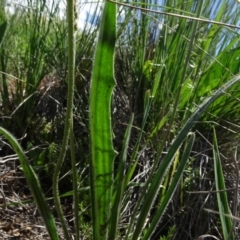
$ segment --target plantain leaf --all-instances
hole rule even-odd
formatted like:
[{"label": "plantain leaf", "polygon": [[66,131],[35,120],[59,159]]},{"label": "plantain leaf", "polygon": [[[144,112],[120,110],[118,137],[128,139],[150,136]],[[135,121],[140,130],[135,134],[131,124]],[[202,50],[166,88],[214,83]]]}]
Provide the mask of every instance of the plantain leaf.
[{"label": "plantain leaf", "polygon": [[112,92],[115,85],[114,72],[114,52],[116,37],[116,5],[110,2],[106,2],[105,4],[101,21],[100,30],[96,51],[93,70],[90,97],[90,127],[91,149],[90,172],[90,187],[92,208],[93,230],[93,239],[105,239],[107,235],[110,215],[111,200],[113,184],[113,163],[116,153],[113,148],[112,141],[111,113],[110,108]]}]

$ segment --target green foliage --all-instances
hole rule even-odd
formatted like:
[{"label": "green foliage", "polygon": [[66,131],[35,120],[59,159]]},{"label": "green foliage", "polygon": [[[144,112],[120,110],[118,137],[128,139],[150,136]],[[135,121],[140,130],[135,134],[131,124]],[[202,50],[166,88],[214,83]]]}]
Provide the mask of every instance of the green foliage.
[{"label": "green foliage", "polygon": [[[239,81],[239,38],[237,30],[214,23],[207,23],[200,20],[210,19],[237,25],[239,21],[239,14],[233,14],[234,1],[223,1],[217,5],[210,1],[162,1],[161,7],[150,1],[133,3],[135,7],[145,8],[140,10],[133,7],[119,6],[117,12],[115,3],[106,1],[100,21],[95,29],[86,27],[80,32],[74,32],[75,17],[74,2],[68,0],[68,24],[57,16],[58,4],[50,11],[46,10],[46,1],[29,2],[29,9],[18,8],[14,14],[1,13],[0,32],[1,86],[1,101],[3,105],[1,112],[0,124],[9,129],[18,137],[27,136],[23,143],[34,170],[44,169],[50,177],[54,171],[53,185],[55,205],[64,231],[65,239],[70,239],[67,224],[61,208],[60,197],[73,195],[76,239],[80,239],[79,232],[89,233],[88,228],[93,227],[87,237],[91,239],[149,239],[157,231],[165,212],[170,211],[168,205],[178,203],[184,208],[191,199],[185,192],[193,190],[193,181],[203,181],[198,164],[199,156],[193,154],[192,149],[195,145],[195,130],[201,131],[203,137],[210,127],[199,122],[216,121],[220,127],[227,121],[236,127],[240,124],[239,119],[239,84],[234,84]],[[225,191],[217,194],[223,239],[227,239],[228,235],[232,229],[229,206]],[[217,191],[226,189],[224,182],[223,166],[219,165],[219,148],[215,132],[213,151],[215,167],[211,166],[214,171]],[[22,158],[21,162],[24,172],[34,178],[34,182],[40,191],[39,184],[30,165],[25,166],[26,158],[13,137],[2,128],[1,132],[13,144]],[[56,87],[67,82],[68,86],[67,103],[67,111],[65,107],[65,96],[61,102],[52,94],[60,89]],[[65,184],[71,183],[73,190],[59,196],[60,174],[64,174],[69,171]],[[172,239],[178,232],[177,220],[169,223],[167,234],[159,235],[158,239]],[[43,103],[40,115],[37,110],[46,95],[57,103],[59,110],[50,117],[51,106]],[[53,86],[53,91],[48,93],[51,83],[43,80],[47,75],[58,76],[63,81]],[[29,183],[39,207],[45,205],[43,196],[35,191],[34,186]],[[89,166],[89,180],[82,180],[78,170]],[[92,214],[91,219],[84,220],[83,211],[90,201]],[[48,145],[47,151],[39,150],[33,146],[43,144]],[[87,191],[79,198],[79,188],[80,182]],[[113,137],[121,134],[123,139],[113,145]],[[115,145],[120,149],[118,157],[114,149]],[[201,214],[192,219],[202,221]],[[198,238],[197,234],[182,239]],[[162,10],[161,14],[147,10]],[[96,22],[97,9],[92,22]],[[194,234],[194,228],[189,226],[190,232]],[[118,125],[114,122],[120,122],[121,127],[111,127]],[[64,95],[66,87],[62,91],[59,95]],[[46,226],[49,223],[44,214]],[[235,134],[233,138],[238,138],[240,134]],[[190,18],[197,17],[199,22]],[[121,110],[125,117],[120,117]],[[62,133],[63,122],[66,124]],[[68,73],[68,81],[64,81]],[[204,233],[210,229],[205,227]],[[40,97],[35,93],[40,91]]]},{"label": "green foliage", "polygon": [[184,171],[183,184],[182,188],[185,190],[189,190],[193,189],[193,184],[194,182],[193,183],[194,178],[199,179],[199,170],[197,169],[194,170],[193,168],[193,164],[195,159],[194,158],[190,158]]},{"label": "green foliage", "polygon": [[177,227],[173,226],[169,228],[167,236],[163,236],[159,238],[161,239],[158,240],[171,240],[173,237],[175,233],[176,229],[176,228]]},{"label": "green foliage", "polygon": [[[57,60],[54,54],[54,49],[59,48],[64,39],[66,32],[63,31],[64,22],[55,24],[54,14],[58,6],[52,7],[50,11],[42,12],[42,9],[46,9],[46,1],[37,1],[35,5],[29,5],[28,9],[17,7],[14,8],[14,14],[9,13],[5,14],[9,24],[7,33],[2,44],[4,51],[1,52],[1,64],[2,76],[4,85],[1,94],[4,101],[3,113],[7,116],[11,114],[13,110],[17,112],[10,118],[5,120],[5,127],[9,128],[14,121],[15,128],[14,130],[19,136],[23,134],[28,124],[26,120],[32,118],[35,109],[37,97],[36,93],[43,78],[50,72],[58,70],[53,68],[50,64]],[[33,4],[30,0],[29,4]]]},{"label": "green foliage", "polygon": [[113,62],[114,64],[114,55],[116,28],[116,5],[112,3],[106,2],[104,8],[97,47],[94,62],[92,78],[92,82],[90,96],[90,129],[91,149],[90,172],[90,182],[92,210],[93,230],[93,240],[106,239],[107,237],[109,225],[111,202],[113,187],[113,165],[116,154],[113,148],[112,143],[111,113],[110,110],[112,93],[115,84]]}]

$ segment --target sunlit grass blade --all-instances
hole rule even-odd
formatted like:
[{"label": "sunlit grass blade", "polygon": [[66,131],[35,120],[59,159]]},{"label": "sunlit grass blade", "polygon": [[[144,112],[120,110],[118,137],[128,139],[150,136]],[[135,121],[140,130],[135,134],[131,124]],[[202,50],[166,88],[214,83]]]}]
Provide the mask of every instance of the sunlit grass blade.
[{"label": "sunlit grass blade", "polygon": [[[240,48],[238,47],[227,51],[225,51],[219,54],[216,59],[218,61],[215,61],[210,65],[209,66],[203,74],[200,81],[197,94],[199,100],[201,96],[206,96],[209,92],[213,91],[221,85],[234,74],[238,74],[239,64],[238,57],[240,53]],[[211,80],[214,79],[214,81]]]},{"label": "sunlit grass blade", "polygon": [[174,158],[172,166],[170,167],[166,175],[162,185],[164,186],[161,188],[160,195],[160,202],[159,200],[160,204],[161,204],[161,203],[165,197],[167,191],[169,187],[169,185],[171,182],[174,174],[176,170],[177,166],[179,162],[180,152],[180,150],[178,150],[175,155]]},{"label": "sunlit grass blade", "polygon": [[213,128],[213,150],[214,166],[215,182],[217,194],[218,207],[219,211],[222,229],[223,235],[223,239],[226,240],[230,239],[234,240],[233,236],[229,236],[230,233],[231,235],[233,225],[231,216],[231,212],[229,206],[227,197],[225,181],[221,163],[220,153],[219,152],[217,138],[215,128]]},{"label": "sunlit grass blade", "polygon": [[113,163],[116,153],[113,148],[112,141],[111,112],[110,106],[113,89],[115,85],[114,72],[114,52],[116,36],[116,5],[107,1],[105,2],[100,28],[100,31],[96,49],[92,76],[92,80],[90,96],[90,130],[91,148],[90,171],[90,186],[92,210],[93,239],[98,240],[105,239],[107,235],[109,225],[112,190],[113,186]]},{"label": "sunlit grass blade", "polygon": [[195,134],[190,133],[190,138],[187,143],[186,147],[181,158],[180,162],[174,175],[170,185],[165,194],[161,200],[161,202],[153,219],[143,238],[143,240],[148,240],[159,222],[165,211],[167,206],[168,205],[177,186],[179,182],[187,162],[192,149],[193,144],[195,140]]},{"label": "sunlit grass blade", "polygon": [[58,236],[57,231],[55,224],[55,222],[49,207],[47,203],[38,179],[34,171],[30,165],[29,164],[27,158],[24,153],[21,147],[13,135],[6,130],[1,127],[0,128],[0,134],[4,136],[9,142],[12,146],[14,150],[17,154],[19,158],[22,167],[29,186],[34,199],[37,205],[39,211],[43,219],[49,234],[52,240],[59,240]]},{"label": "sunlit grass blade", "polygon": [[[203,50],[201,58],[203,59],[208,51],[211,44],[213,40],[213,37],[217,34],[220,29],[220,27],[216,25],[213,24],[208,33],[208,37],[203,47],[204,51]],[[214,20],[217,21],[221,21],[222,19],[222,17],[225,11],[227,2],[226,0],[225,0],[221,2],[220,8]]]}]

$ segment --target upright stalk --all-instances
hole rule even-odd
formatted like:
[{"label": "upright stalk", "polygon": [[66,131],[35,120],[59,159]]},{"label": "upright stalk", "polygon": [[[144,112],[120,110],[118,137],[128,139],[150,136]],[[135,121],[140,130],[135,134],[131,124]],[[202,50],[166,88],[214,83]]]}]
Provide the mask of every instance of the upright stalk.
[{"label": "upright stalk", "polygon": [[[67,110],[66,114],[65,123],[64,133],[61,151],[55,167],[53,179],[53,190],[54,200],[57,212],[64,232],[64,236],[66,240],[70,240],[69,234],[67,230],[67,224],[64,217],[61,205],[59,194],[59,188],[58,186],[60,170],[66,154],[66,151],[69,138],[70,132],[73,133],[73,106],[74,84],[74,80],[75,58],[75,6],[75,1],[69,0],[67,2],[67,10],[68,32],[68,85],[67,106]],[[71,149],[71,157],[73,157],[73,149]],[[73,140],[71,140],[71,145],[73,144]]]}]

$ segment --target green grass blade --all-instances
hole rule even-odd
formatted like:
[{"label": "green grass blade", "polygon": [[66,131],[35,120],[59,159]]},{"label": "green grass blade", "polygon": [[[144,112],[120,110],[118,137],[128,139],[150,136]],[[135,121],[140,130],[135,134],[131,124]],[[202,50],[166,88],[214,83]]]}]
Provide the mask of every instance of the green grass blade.
[{"label": "green grass blade", "polygon": [[164,125],[167,121],[169,117],[170,113],[169,115],[169,111],[164,117],[163,115],[163,118],[158,122],[156,126],[150,134],[149,138],[151,138],[161,130]]},{"label": "green grass blade", "polygon": [[225,240],[229,239],[234,239],[232,235],[230,238],[229,234],[231,234],[232,229],[233,225],[231,217],[231,212],[228,203],[227,195],[225,189],[226,189],[223,171],[222,168],[218,146],[216,132],[214,127],[213,129],[213,147],[214,167],[215,180],[217,195],[218,207],[219,211],[222,229],[223,235],[223,239]]},{"label": "green grass blade", "polygon": [[127,157],[127,153],[130,137],[133,121],[134,117],[133,113],[131,117],[126,131],[125,134],[123,144],[123,149],[121,153],[119,166],[115,182],[116,182],[116,193],[114,197],[112,209],[111,214],[111,224],[108,239],[110,240],[115,239],[117,230],[117,225],[118,223],[120,210],[124,187],[124,175],[125,165]]},{"label": "green grass blade", "polygon": [[90,95],[90,129],[91,149],[90,172],[90,186],[92,209],[93,233],[93,239],[99,240],[106,238],[108,230],[113,182],[113,163],[116,153],[113,148],[112,141],[111,115],[110,110],[111,98],[114,86],[115,86],[114,71],[114,52],[116,37],[116,5],[107,1],[104,7],[99,36],[96,51],[93,69],[91,90]]},{"label": "green grass blade", "polygon": [[[219,26],[213,24],[208,33],[208,37],[206,42],[203,47],[204,50],[202,55],[201,58],[203,59],[205,56],[207,51],[208,53],[209,49],[209,48],[215,34],[216,36],[220,28]],[[221,21],[225,10],[226,8],[227,1],[225,0],[221,2],[221,5],[219,10],[217,14],[215,19],[213,20],[217,21]]]},{"label": "green grass blade", "polygon": [[142,205],[142,209],[138,218],[138,221],[134,232],[133,239],[138,239],[139,235],[140,235],[144,225],[146,219],[150,209],[157,194],[162,181],[164,176],[165,176],[166,172],[174,157],[174,156],[184,140],[191,129],[195,123],[206,110],[208,106],[212,103],[220,96],[229,88],[235,83],[240,80],[240,74],[231,80],[222,87],[216,91],[213,95],[204,101],[192,115],[182,128],[169,150],[166,156],[158,169],[154,178],[147,192],[144,197],[144,200]]},{"label": "green grass blade", "polygon": [[160,79],[161,79],[161,75],[163,71],[163,67],[160,67],[154,79],[153,85],[152,89],[151,96],[154,98],[156,94],[159,87]]},{"label": "green grass blade", "polygon": [[144,108],[143,119],[140,132],[132,154],[130,162],[132,163],[132,164],[131,168],[130,166],[125,177],[124,184],[124,191],[125,191],[134,173],[135,169],[137,165],[138,159],[137,161],[138,152],[140,145],[141,140],[144,132],[144,130],[147,120],[151,106],[152,102],[152,99],[150,94],[150,90],[148,90],[145,92],[144,103]]},{"label": "green grass blade", "polygon": [[10,143],[17,154],[19,158],[22,167],[29,186],[40,213],[43,219],[49,234],[52,240],[59,240],[58,236],[57,231],[53,217],[49,207],[47,204],[44,194],[37,177],[34,171],[30,165],[29,164],[27,158],[24,153],[21,147],[13,135],[6,130],[4,128],[0,127],[0,134],[2,134]]},{"label": "green grass blade", "polygon": [[151,223],[147,231],[144,236],[143,240],[148,240],[159,222],[165,211],[167,206],[170,201],[175,190],[178,184],[183,172],[189,157],[193,144],[195,140],[195,134],[191,134],[191,136],[188,142],[183,154],[176,172],[166,193],[161,201],[161,203],[154,218]]},{"label": "green grass blade", "polygon": [[199,100],[201,96],[205,96],[210,92],[214,90],[222,84],[234,74],[238,73],[239,66],[239,62],[237,59],[240,53],[240,48],[238,47],[227,51],[221,52],[217,58],[216,57],[217,60],[212,63],[203,74],[200,81],[197,94]]}]

